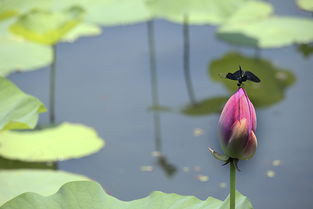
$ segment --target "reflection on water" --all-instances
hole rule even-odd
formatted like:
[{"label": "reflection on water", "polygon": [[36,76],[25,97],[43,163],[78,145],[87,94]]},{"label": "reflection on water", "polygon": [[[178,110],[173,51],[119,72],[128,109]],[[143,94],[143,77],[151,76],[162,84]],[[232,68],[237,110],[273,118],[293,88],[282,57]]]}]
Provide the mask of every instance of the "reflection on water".
[{"label": "reflection on water", "polygon": [[191,105],[195,105],[196,103],[195,93],[194,90],[191,77],[190,68],[190,45],[189,30],[188,15],[184,15],[183,30],[183,59],[184,77],[185,81],[189,98],[190,102]]},{"label": "reflection on water", "polygon": [[162,107],[159,102],[158,83],[157,73],[156,58],[155,44],[154,31],[154,24],[153,20],[147,22],[148,38],[149,55],[150,71],[151,94],[152,98],[152,107],[149,109],[153,110],[152,114],[153,114],[154,133],[155,141],[155,152],[160,154],[156,155],[158,165],[165,171],[166,175],[170,177],[174,175],[176,173],[176,169],[174,165],[170,164],[170,163],[162,153],[162,142],[161,125],[160,110],[167,110],[167,108],[166,107]]}]

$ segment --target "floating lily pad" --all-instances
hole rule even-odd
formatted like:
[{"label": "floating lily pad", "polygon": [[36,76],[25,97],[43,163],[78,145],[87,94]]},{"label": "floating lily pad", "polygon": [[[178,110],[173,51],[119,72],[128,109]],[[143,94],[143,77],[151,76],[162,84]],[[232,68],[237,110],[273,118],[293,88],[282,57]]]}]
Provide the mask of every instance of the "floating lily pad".
[{"label": "floating lily pad", "polygon": [[262,81],[259,83],[250,82],[250,81],[245,82],[245,88],[253,104],[257,107],[264,107],[272,105],[279,102],[284,99],[286,89],[290,86],[295,83],[295,75],[291,72],[286,69],[281,68],[274,66],[271,62],[264,59],[257,59],[245,56],[238,53],[228,53],[223,57],[212,62],[209,66],[209,74],[212,79],[222,83],[228,89],[230,93],[234,93],[237,88],[236,81],[229,80],[224,78],[228,72],[232,72],[236,71],[239,64],[244,69],[252,72],[258,76]]},{"label": "floating lily pad", "polygon": [[220,1],[212,0],[153,0],[149,0],[147,4],[155,16],[160,18],[164,18],[170,21],[181,23],[184,22],[184,16],[188,16],[188,22],[191,24],[219,24],[223,22],[229,18],[236,10],[245,4],[248,0],[218,0]]},{"label": "floating lily pad", "polygon": [[34,128],[38,120],[38,114],[46,111],[46,109],[42,103],[36,98],[32,96],[28,95],[23,92],[16,86],[10,81],[4,78],[0,77],[0,110],[1,108],[0,115],[0,130],[21,129],[29,129]]},{"label": "floating lily pad", "polygon": [[299,0],[295,1],[297,2],[298,7],[304,10],[308,11],[313,12],[313,1],[311,0]]},{"label": "floating lily pad", "polygon": [[296,43],[300,44],[312,42],[313,38],[313,20],[308,18],[286,17],[272,17],[257,21],[245,22],[239,21],[238,23],[234,22],[230,24],[225,24],[221,26],[218,30],[217,34],[219,38],[232,44],[243,45],[253,47],[269,48],[272,47],[280,47]]},{"label": "floating lily pad", "polygon": [[52,52],[51,47],[38,44],[23,40],[23,39],[12,36],[8,37],[0,37],[0,76],[6,76],[11,73],[18,71],[29,71],[37,69],[46,66],[51,63],[52,59]]},{"label": "floating lily pad", "polygon": [[99,137],[94,129],[78,124],[64,123],[56,127],[36,131],[22,132],[4,132],[0,134],[0,155],[9,159],[31,162],[47,162],[63,160],[74,158],[77,158],[89,155],[98,151],[104,146],[104,141]]},{"label": "floating lily pad", "polygon": [[65,35],[62,39],[62,41],[74,42],[75,41],[79,38],[85,36],[95,36],[101,34],[101,28],[96,25],[92,24],[84,23],[80,23],[79,25],[74,28],[66,34]]},{"label": "floating lily pad", "polygon": [[[155,192],[144,198],[132,201],[121,201],[105,193],[99,184],[89,181],[69,182],[62,186],[60,190],[55,194],[47,197],[34,193],[25,193],[20,195],[4,204],[0,209],[41,209],[45,208],[62,209],[80,209],[84,208],[102,209],[106,208],[115,209],[161,209],[165,208],[178,209],[190,209],[194,208],[209,209],[229,209],[229,198],[223,201],[210,197],[206,200],[202,201],[192,196],[184,196],[172,193],[173,194],[168,194],[160,192]],[[236,209],[251,209],[253,208],[249,200],[244,196],[238,192],[236,194]]]},{"label": "floating lily pad", "polygon": [[259,21],[267,18],[273,13],[273,9],[271,5],[271,4],[268,3],[263,1],[256,1],[250,0],[233,12],[231,16],[230,16],[222,23],[225,24],[239,24],[241,23],[246,24],[250,22],[257,21]]},{"label": "floating lily pad", "polygon": [[184,16],[188,16],[188,23],[193,24],[221,24],[227,22],[232,22],[258,20],[268,16],[272,13],[272,8],[270,4],[265,2],[258,1],[240,0],[222,0],[218,1],[214,0],[192,0],[194,1],[186,0],[151,0],[147,2],[147,4],[153,12],[156,17],[164,18],[171,21],[180,23],[184,23]]},{"label": "floating lily pad", "polygon": [[16,12],[11,10],[6,10],[8,11],[0,11],[0,21],[2,21],[14,16],[18,15],[17,14]]},{"label": "floating lily pad", "polygon": [[14,24],[10,28],[12,32],[28,40],[33,41],[38,43],[52,45],[58,42],[69,32],[76,26],[80,23],[84,12],[80,7],[72,7],[68,9],[61,12],[53,12],[46,10],[34,9],[25,14],[20,16]]},{"label": "floating lily pad", "polygon": [[146,6],[145,0],[118,0],[120,1],[112,0],[90,0],[90,1],[83,3],[83,7],[86,11],[86,20],[94,23],[108,26],[113,25],[120,25],[136,23],[148,20],[152,18],[151,14],[149,10]]},{"label": "floating lily pad", "polygon": [[196,105],[189,105],[185,107],[182,111],[183,114],[191,116],[200,116],[207,115],[215,113],[220,113],[222,109],[228,98],[229,97],[211,97],[213,98],[203,99],[205,100],[198,101]]},{"label": "floating lily pad", "polygon": [[88,178],[83,176],[66,172],[61,171],[41,170],[33,170],[24,169],[20,170],[0,170],[0,205],[4,204],[4,203],[13,198],[25,192],[34,192],[38,193],[42,195],[50,195],[54,193],[65,183],[72,181],[77,181],[88,180]]},{"label": "floating lily pad", "polygon": [[48,7],[50,4],[50,0],[26,0],[28,1],[22,0],[0,0],[0,18],[1,20],[1,16],[5,16],[10,17],[18,15],[26,12],[34,8],[39,8]]}]

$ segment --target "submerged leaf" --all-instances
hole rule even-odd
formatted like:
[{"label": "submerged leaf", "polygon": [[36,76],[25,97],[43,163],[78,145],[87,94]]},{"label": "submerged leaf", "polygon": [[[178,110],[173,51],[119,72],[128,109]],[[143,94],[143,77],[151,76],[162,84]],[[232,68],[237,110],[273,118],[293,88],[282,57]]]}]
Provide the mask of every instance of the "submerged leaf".
[{"label": "submerged leaf", "polygon": [[212,114],[217,113],[219,113],[222,109],[228,98],[229,97],[212,97],[214,98],[203,99],[205,100],[198,101],[196,105],[189,105],[185,107],[182,111],[183,114],[191,116],[200,116]]},{"label": "submerged leaf", "polygon": [[34,9],[27,13],[19,17],[15,23],[10,28],[12,32],[23,37],[23,38],[39,43],[50,45],[52,45],[58,42],[71,30],[81,22],[83,11],[80,7],[72,7],[68,9],[61,12],[53,12],[46,10]]},{"label": "submerged leaf", "polygon": [[217,81],[223,83],[230,93],[236,92],[237,87],[237,82],[235,81],[220,77],[221,74],[226,75],[227,73],[236,71],[238,67],[238,63],[245,70],[251,71],[261,79],[261,83],[256,83],[249,81],[245,82],[244,86],[251,100],[256,107],[264,107],[272,105],[284,99],[286,88],[292,85],[295,81],[295,75],[291,72],[286,69],[279,68],[273,65],[271,62],[264,59],[257,59],[245,56],[238,53],[232,53],[228,53],[223,57],[212,62],[209,66],[209,74],[212,79]]},{"label": "submerged leaf", "polygon": [[78,124],[63,123],[57,127],[35,131],[21,132],[4,132],[0,134],[0,155],[9,159],[33,162],[45,162],[63,160],[82,157],[99,151],[104,145],[104,141],[99,137],[94,129]]},{"label": "submerged leaf", "polygon": [[[41,209],[45,208],[62,209],[64,208],[69,209],[80,209],[84,208],[102,209],[106,208],[113,209],[161,209],[165,208],[178,209],[224,209],[229,208],[229,200],[221,201],[211,197],[203,201],[191,196],[184,196],[172,193],[173,194],[168,194],[160,192],[154,192],[147,197],[132,201],[121,201],[105,193],[99,184],[94,182],[82,181],[77,182],[71,182],[64,185],[61,188],[56,194],[46,197],[40,195],[35,193],[25,193],[20,195],[4,204],[0,209]],[[236,202],[238,203],[236,209],[252,209],[252,206],[249,200],[244,196],[238,192],[236,194]]]},{"label": "submerged leaf", "polygon": [[11,160],[1,157],[0,158],[0,170],[8,169],[12,170],[10,169],[56,169],[56,163],[52,162],[27,162],[15,160]]},{"label": "submerged leaf", "polygon": [[46,111],[44,105],[36,98],[32,96],[26,94],[20,90],[20,89],[7,79],[0,77],[0,110],[1,108],[0,115],[0,130],[21,129],[30,129],[34,128],[38,120],[38,114]]},{"label": "submerged leaf", "polygon": [[297,49],[298,49],[298,50],[305,58],[310,57],[313,53],[313,44],[311,43],[309,44],[303,44],[299,45]]},{"label": "submerged leaf", "polygon": [[50,195],[54,193],[65,183],[72,181],[77,181],[88,180],[88,178],[83,176],[66,172],[61,171],[43,170],[36,170],[23,169],[19,170],[0,170],[0,205],[4,204],[4,203],[13,198],[25,192],[34,192],[38,193],[42,195]]}]

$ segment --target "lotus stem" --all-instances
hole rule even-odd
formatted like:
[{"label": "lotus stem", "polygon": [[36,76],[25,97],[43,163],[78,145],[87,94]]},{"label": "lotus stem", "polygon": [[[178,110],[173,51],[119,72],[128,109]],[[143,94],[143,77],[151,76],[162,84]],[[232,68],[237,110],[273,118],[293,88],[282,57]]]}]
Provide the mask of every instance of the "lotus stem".
[{"label": "lotus stem", "polygon": [[56,44],[52,46],[52,54],[53,52],[52,58],[52,62],[50,68],[50,77],[49,102],[49,121],[50,125],[55,124],[55,92],[56,74]]},{"label": "lotus stem", "polygon": [[234,159],[231,159],[230,162],[230,209],[235,209],[235,201],[236,185],[236,167],[235,163],[236,163]]}]

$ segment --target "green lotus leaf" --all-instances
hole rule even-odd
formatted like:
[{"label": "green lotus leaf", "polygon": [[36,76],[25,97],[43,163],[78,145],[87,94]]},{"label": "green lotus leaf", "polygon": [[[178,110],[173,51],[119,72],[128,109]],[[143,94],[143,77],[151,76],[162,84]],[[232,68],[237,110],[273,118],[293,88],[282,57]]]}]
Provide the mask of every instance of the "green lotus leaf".
[{"label": "green lotus leaf", "polygon": [[221,24],[227,22],[234,22],[243,21],[248,22],[254,20],[258,20],[268,16],[272,13],[272,9],[271,5],[265,2],[257,1],[241,0],[237,1],[231,0],[221,0],[219,1],[213,0],[150,0],[147,4],[153,12],[156,17],[164,18],[174,22],[180,23],[184,22],[184,16],[188,16],[188,22],[191,24]]},{"label": "green lotus leaf", "polygon": [[[168,194],[156,191],[144,198],[132,201],[121,201],[111,196],[104,192],[100,185],[95,182],[87,181],[77,181],[75,182],[70,182],[63,185],[58,192],[53,195],[47,197],[34,193],[25,193],[20,195],[4,204],[0,209],[41,209],[45,208],[50,209],[80,209],[84,208],[102,209],[106,208],[113,209],[161,209],[165,208],[178,209],[229,209],[229,199],[227,198],[224,202],[211,197],[203,201],[191,196],[184,196],[172,193],[173,194]],[[251,209],[253,208],[249,200],[244,196],[238,192],[236,194],[236,209]]]},{"label": "green lotus leaf", "polygon": [[296,2],[299,8],[300,8],[307,11],[313,12],[313,1],[311,0],[297,0]]},{"label": "green lotus leaf", "polygon": [[209,74],[212,79],[222,83],[228,89],[231,94],[235,92],[237,88],[236,81],[229,80],[224,78],[228,72],[233,72],[237,70],[239,64],[245,70],[251,71],[261,79],[261,83],[256,83],[249,81],[245,82],[244,86],[249,96],[253,103],[257,107],[264,107],[272,105],[279,102],[284,99],[286,88],[294,84],[295,80],[295,75],[291,72],[286,69],[279,68],[272,64],[271,62],[264,59],[257,59],[245,56],[238,53],[228,53],[223,57],[219,59],[213,61],[209,66]]},{"label": "green lotus leaf", "polygon": [[233,14],[222,23],[225,24],[239,24],[241,23],[246,24],[250,22],[259,21],[267,18],[273,13],[273,9],[271,5],[271,4],[268,3],[263,1],[248,1],[243,5],[233,12]]},{"label": "green lotus leaf", "polygon": [[112,0],[89,0],[91,1],[81,3],[86,11],[86,20],[94,23],[108,26],[115,25],[120,25],[136,23],[149,20],[152,16],[148,8],[146,7],[145,0],[118,0],[120,1]]},{"label": "green lotus leaf", "polygon": [[61,171],[43,170],[36,170],[23,169],[19,170],[0,170],[0,205],[2,205],[9,200],[25,192],[35,192],[45,196],[50,195],[58,191],[59,188],[65,183],[72,181],[77,181],[88,180],[88,178],[83,176],[66,172]]},{"label": "green lotus leaf", "polygon": [[234,22],[230,24],[225,24],[221,26],[218,30],[217,35],[219,38],[232,44],[243,45],[254,47],[268,48],[273,47],[280,47],[296,43],[300,44],[304,43],[308,43],[313,41],[313,30],[310,29],[313,28],[313,20],[308,18],[286,17],[272,17],[257,21],[245,22],[239,21],[238,23]]},{"label": "green lotus leaf", "polygon": [[0,76],[6,76],[11,73],[18,71],[29,71],[37,69],[45,66],[51,63],[52,59],[52,51],[50,47],[30,42],[17,37],[12,36],[6,37],[0,37]]},{"label": "green lotus leaf", "polygon": [[189,105],[185,107],[184,108],[182,111],[183,114],[191,116],[200,116],[207,115],[215,113],[220,113],[222,109],[228,98],[229,97],[214,97],[206,99],[199,101],[198,101],[196,105]]},{"label": "green lotus leaf", "polygon": [[29,129],[34,128],[38,120],[38,114],[46,111],[45,107],[38,99],[23,92],[16,86],[10,81],[4,78],[0,77],[0,110],[1,108],[0,115],[0,130],[21,129]]},{"label": "green lotus leaf", "polygon": [[9,10],[5,11],[0,11],[0,21],[2,21],[17,15],[17,12],[16,12],[12,10]]},{"label": "green lotus leaf", "polygon": [[69,32],[76,26],[80,23],[84,12],[80,7],[72,7],[69,9],[67,9],[61,12],[53,12],[46,10],[34,9],[29,12],[25,14],[20,16],[17,20],[10,28],[12,32],[28,40],[43,44],[52,45],[58,42]]},{"label": "green lotus leaf", "polygon": [[81,23],[66,34],[65,35],[62,39],[62,41],[74,42],[75,41],[79,38],[83,36],[95,36],[101,34],[101,28],[96,25],[88,23]]},{"label": "green lotus leaf", "polygon": [[97,134],[95,130],[86,126],[78,124],[63,123],[61,125],[51,128],[40,130],[24,132],[11,132],[9,131],[0,133],[0,155],[8,159],[25,161],[30,162],[47,162],[63,160],[74,158],[77,158],[89,155],[98,151],[104,146],[104,142]]},{"label": "green lotus leaf", "polygon": [[22,0],[0,0],[0,20],[2,16],[3,18],[3,19],[18,15],[29,11],[30,10],[34,8],[45,8],[49,7],[50,3],[50,0],[26,0],[28,1]]}]

